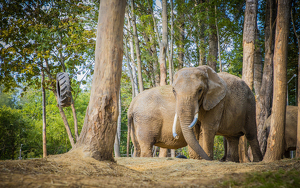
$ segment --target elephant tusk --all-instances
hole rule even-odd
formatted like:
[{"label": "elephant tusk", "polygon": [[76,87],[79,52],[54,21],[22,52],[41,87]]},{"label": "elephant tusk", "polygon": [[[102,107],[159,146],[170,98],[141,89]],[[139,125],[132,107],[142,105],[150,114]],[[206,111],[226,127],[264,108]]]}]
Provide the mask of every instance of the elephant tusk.
[{"label": "elephant tusk", "polygon": [[173,135],[174,138],[176,139],[180,138],[179,137],[176,132],[176,128],[177,118],[177,113],[175,113],[175,115],[172,129]]},{"label": "elephant tusk", "polygon": [[195,125],[198,119],[198,113],[196,113],[194,117],[194,119],[192,123],[187,127],[190,129],[192,129]]}]

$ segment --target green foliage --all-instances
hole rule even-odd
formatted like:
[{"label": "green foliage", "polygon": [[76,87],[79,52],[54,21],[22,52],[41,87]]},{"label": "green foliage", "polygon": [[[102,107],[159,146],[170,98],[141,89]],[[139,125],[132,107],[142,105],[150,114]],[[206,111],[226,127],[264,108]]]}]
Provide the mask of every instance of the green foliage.
[{"label": "green foliage", "polygon": [[28,122],[22,115],[18,109],[13,109],[4,105],[0,105],[0,158],[1,160],[8,159],[16,159],[18,155],[18,151],[22,143],[24,143],[27,137],[27,135],[31,128],[28,123]]},{"label": "green foliage", "polygon": [[293,169],[287,170],[279,169],[281,170],[275,171],[259,172],[248,174],[245,175],[245,180],[242,181],[241,179],[237,180],[232,180],[224,182],[222,186],[231,187],[254,187],[264,188],[285,187],[299,187],[300,185],[300,173],[297,169]]},{"label": "green foliage", "polygon": [[27,0],[25,1],[5,1],[1,3],[0,10],[1,17],[0,26],[0,38],[3,39],[0,44],[1,56],[0,81],[4,86],[5,91],[11,90],[20,87],[25,92],[29,86],[40,87],[39,80],[41,70],[45,71],[46,78],[44,86],[48,89],[55,90],[55,80],[57,72],[65,71],[69,73],[71,77],[77,78],[77,71],[83,69],[83,73],[87,71],[85,65],[93,61],[95,41],[94,42],[95,32],[95,28],[98,11],[97,2],[96,4],[92,1],[88,4],[77,0],[65,1],[43,1]]},{"label": "green foliage", "polygon": [[214,160],[219,160],[223,157],[224,153],[224,147],[223,140],[223,136],[217,136],[219,135],[215,136],[214,143]]}]

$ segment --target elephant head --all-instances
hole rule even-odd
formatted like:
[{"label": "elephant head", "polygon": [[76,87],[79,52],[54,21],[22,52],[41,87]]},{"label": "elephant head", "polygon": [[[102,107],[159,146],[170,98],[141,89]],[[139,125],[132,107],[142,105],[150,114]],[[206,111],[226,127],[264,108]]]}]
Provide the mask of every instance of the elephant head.
[{"label": "elephant head", "polygon": [[208,66],[200,66],[193,68],[184,68],[177,72],[174,77],[173,88],[173,92],[175,96],[176,100],[176,112],[175,119],[179,118],[182,131],[185,139],[189,146],[203,158],[207,160],[211,160],[199,144],[193,132],[192,127],[197,121],[199,110],[202,106],[205,111],[208,111],[215,107],[226,95],[226,84],[223,79],[220,78],[215,71]]}]

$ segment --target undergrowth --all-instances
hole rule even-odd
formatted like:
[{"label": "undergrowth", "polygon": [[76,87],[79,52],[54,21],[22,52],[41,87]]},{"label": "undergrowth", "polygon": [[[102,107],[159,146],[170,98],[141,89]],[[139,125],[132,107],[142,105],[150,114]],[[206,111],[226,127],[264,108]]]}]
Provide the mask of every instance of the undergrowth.
[{"label": "undergrowth", "polygon": [[247,173],[244,178],[234,179],[229,180],[222,183],[221,187],[246,187],[265,188],[271,188],[282,187],[287,188],[292,187],[290,188],[300,187],[300,171],[295,169],[285,171],[282,169],[277,170],[279,171],[256,172],[251,174]]}]

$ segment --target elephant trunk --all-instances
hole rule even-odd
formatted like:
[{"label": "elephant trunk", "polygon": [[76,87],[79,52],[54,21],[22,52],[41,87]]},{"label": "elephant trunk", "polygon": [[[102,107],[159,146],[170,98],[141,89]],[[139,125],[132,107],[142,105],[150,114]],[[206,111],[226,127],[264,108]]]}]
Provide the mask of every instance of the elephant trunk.
[{"label": "elephant trunk", "polygon": [[195,111],[192,104],[192,108],[191,109],[191,105],[183,105],[186,107],[180,107],[178,112],[179,120],[180,118],[180,123],[183,135],[188,145],[202,158],[206,160],[212,160],[205,152],[197,140],[191,127],[193,127],[193,123],[194,123],[198,120],[195,120],[196,116],[194,117]]}]

